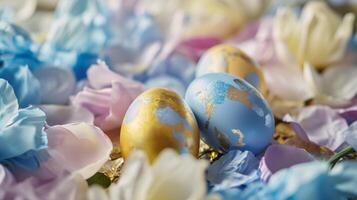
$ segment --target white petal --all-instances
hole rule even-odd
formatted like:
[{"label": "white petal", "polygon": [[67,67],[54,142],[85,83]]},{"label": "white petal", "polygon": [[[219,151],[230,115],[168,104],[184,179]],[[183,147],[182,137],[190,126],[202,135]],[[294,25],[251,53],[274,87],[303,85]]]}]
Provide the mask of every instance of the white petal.
[{"label": "white petal", "polygon": [[204,176],[204,172],[207,165],[206,162],[197,160],[190,155],[186,155],[180,156],[175,152],[171,150],[167,149],[160,154],[153,167],[153,172],[155,175],[155,180],[149,190],[148,199],[153,200],[160,199],[183,200],[196,200],[203,199],[205,195],[206,191],[206,185]]},{"label": "white petal", "polygon": [[302,74],[300,70],[296,67],[288,67],[277,64],[279,63],[274,63],[270,65],[263,68],[265,77],[269,90],[274,94],[286,100],[295,101],[304,101],[313,97],[315,93],[311,89],[309,84],[306,83]]},{"label": "white petal", "polygon": [[323,74],[324,87],[324,91],[330,96],[337,98],[337,99],[350,100],[357,95],[357,66],[335,66],[327,69]]},{"label": "white petal", "polygon": [[122,174],[117,184],[113,184],[110,188],[110,193],[111,199],[130,200],[145,200],[147,196],[148,190],[152,181],[155,180],[152,176],[152,172],[147,159],[144,153],[140,151],[135,152],[127,159],[123,169]]}]

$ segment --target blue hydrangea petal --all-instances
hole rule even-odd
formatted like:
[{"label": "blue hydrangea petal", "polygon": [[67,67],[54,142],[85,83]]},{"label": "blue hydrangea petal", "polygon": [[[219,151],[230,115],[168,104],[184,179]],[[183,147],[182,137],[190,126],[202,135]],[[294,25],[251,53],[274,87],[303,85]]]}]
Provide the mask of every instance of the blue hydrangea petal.
[{"label": "blue hydrangea petal", "polygon": [[258,168],[259,162],[252,152],[246,151],[242,152],[238,150],[232,150],[225,154],[218,160],[213,163],[207,170],[207,179],[213,187],[212,191],[213,190],[219,190],[231,188],[236,187],[240,187],[248,185],[253,182],[260,181]]},{"label": "blue hydrangea petal", "polygon": [[47,137],[43,129],[45,122],[45,113],[38,108],[32,107],[28,107],[24,109],[18,109],[17,101],[13,90],[8,82],[3,79],[0,79],[0,163],[5,165],[14,169],[17,168],[32,170],[39,168],[40,157],[42,157],[38,151],[47,147]]},{"label": "blue hydrangea petal", "polygon": [[32,104],[39,104],[41,99],[40,90],[40,84],[36,77],[30,71],[27,66],[17,66],[19,67],[13,66],[15,67],[5,67],[1,69],[0,70],[0,78],[7,80],[14,90],[16,96],[20,105],[20,107],[25,107]]},{"label": "blue hydrangea petal", "polygon": [[19,110],[18,114],[8,123],[8,126],[2,129],[0,135],[0,160],[2,160],[18,156],[30,150],[34,150],[38,149],[43,148],[47,145],[47,138],[45,134],[42,129],[44,125],[45,119],[45,114],[40,109],[32,107],[27,108]]},{"label": "blue hydrangea petal", "polygon": [[32,46],[32,41],[30,35],[24,30],[17,26],[10,23],[4,21],[0,21],[0,54],[4,54],[8,53],[15,54],[32,54],[31,48]]},{"label": "blue hydrangea petal", "polygon": [[18,103],[16,97],[12,88],[7,82],[6,80],[2,79],[0,79],[0,94],[1,92],[0,99],[0,130],[5,127],[11,118],[13,116],[17,113],[18,107]]},{"label": "blue hydrangea petal", "polygon": [[356,197],[357,195],[357,189],[356,191],[357,183],[357,162],[355,161],[346,161],[342,163],[337,165],[331,170],[330,175],[333,182],[337,184],[336,187],[338,191],[339,191],[345,196],[349,198]]}]

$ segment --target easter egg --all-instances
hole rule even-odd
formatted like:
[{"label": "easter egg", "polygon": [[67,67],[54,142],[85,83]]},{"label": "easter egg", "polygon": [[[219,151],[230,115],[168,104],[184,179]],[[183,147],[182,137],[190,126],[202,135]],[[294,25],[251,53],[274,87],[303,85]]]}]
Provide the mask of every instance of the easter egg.
[{"label": "easter egg", "polygon": [[134,150],[141,150],[145,152],[152,163],[162,150],[166,148],[170,148],[174,149],[179,153],[184,154],[189,153],[195,156],[198,156],[199,144],[199,129],[194,115],[189,107],[179,95],[173,91],[162,88],[153,88],[146,91],[137,97],[128,108],[124,118],[120,133],[120,146],[124,159],[128,157]]},{"label": "easter egg", "polygon": [[217,150],[222,152],[226,152],[232,149],[248,150],[256,154],[260,153],[271,142],[274,132],[274,120],[272,112],[262,95],[252,86],[244,80],[225,73],[210,73],[202,76],[194,80],[189,86],[186,92],[185,99],[188,104],[194,113],[200,129],[202,138],[208,145]]},{"label": "easter egg", "polygon": [[267,87],[265,83],[263,73],[261,69],[251,58],[238,48],[231,45],[226,44],[222,44],[213,47],[206,51],[204,55],[200,59],[197,66],[196,77],[199,77],[205,74],[212,73],[217,73],[221,72],[230,74],[245,80],[256,88],[264,95],[265,95],[267,91]]}]

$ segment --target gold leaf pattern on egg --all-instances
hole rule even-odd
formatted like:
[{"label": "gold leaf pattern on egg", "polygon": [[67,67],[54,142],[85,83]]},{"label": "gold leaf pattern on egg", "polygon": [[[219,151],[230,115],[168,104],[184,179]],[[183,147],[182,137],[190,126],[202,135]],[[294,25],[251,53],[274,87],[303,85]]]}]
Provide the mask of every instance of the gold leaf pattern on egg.
[{"label": "gold leaf pattern on egg", "polygon": [[[146,103],[142,103],[140,106],[139,111],[135,119],[126,124],[123,124],[121,129],[120,144],[124,158],[127,158],[132,151],[136,149],[141,149],[147,154],[150,161],[152,162],[161,151],[166,148],[172,148],[180,152],[183,148],[187,148],[190,153],[195,156],[198,156],[199,140],[199,132],[197,124],[193,115],[187,111],[183,101],[175,92],[166,89],[158,88],[150,89],[137,98],[151,99]],[[186,120],[188,124],[193,130],[188,130],[182,122],[174,125],[167,124],[163,124],[157,116],[155,112],[156,110],[168,107],[175,111],[182,119]],[[185,139],[184,144],[180,144],[177,138],[175,138],[175,133],[183,134],[183,138]]]},{"label": "gold leaf pattern on egg", "polygon": [[233,129],[231,130],[233,134],[239,136],[239,138],[236,144],[241,147],[245,146],[244,139],[244,134],[238,129]]},{"label": "gold leaf pattern on egg", "polygon": [[247,107],[250,109],[252,109],[253,105],[251,101],[250,101],[248,97],[249,97],[248,93],[246,92],[233,87],[229,87],[227,92],[227,96],[230,100],[237,101],[241,102],[242,103]]},{"label": "gold leaf pattern on egg", "polygon": [[[211,63],[214,66],[212,72],[225,72],[244,79],[247,79],[249,74],[255,73],[258,77],[259,81],[257,86],[256,84],[257,89],[265,95],[267,94],[267,87],[265,83],[264,75],[262,70],[255,61],[251,58],[244,52],[238,48],[232,45],[222,44],[223,45],[218,45],[209,50],[207,57],[213,59]],[[221,66],[224,66],[226,70],[222,71]],[[211,69],[210,65],[206,66]]]}]

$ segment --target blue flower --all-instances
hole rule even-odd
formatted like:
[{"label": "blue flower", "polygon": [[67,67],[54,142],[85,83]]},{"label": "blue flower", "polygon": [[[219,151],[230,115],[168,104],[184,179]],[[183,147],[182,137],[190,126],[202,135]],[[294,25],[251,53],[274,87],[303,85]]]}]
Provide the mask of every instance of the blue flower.
[{"label": "blue flower", "polygon": [[313,199],[321,200],[330,199],[338,200],[351,198],[357,195],[356,187],[357,183],[357,162],[347,161],[337,165],[331,170],[329,170],[329,165],[325,162],[313,162],[296,165],[290,168],[282,170],[273,175],[266,186],[260,182],[249,185],[245,190],[234,189],[219,192],[226,200],[241,199],[256,200],[254,199],[281,200],[294,199],[298,200]]},{"label": "blue flower", "polygon": [[40,83],[37,78],[33,75],[27,66],[6,66],[2,68],[0,68],[0,78],[7,80],[12,87],[15,93],[18,100],[18,102],[22,108],[32,104],[39,104],[41,100],[40,89]]},{"label": "blue flower", "polygon": [[45,119],[45,114],[40,109],[33,107],[29,107],[24,109],[20,109],[12,87],[4,79],[0,79],[0,163],[5,164],[11,167],[11,165],[28,170],[33,170],[39,168],[39,158],[36,151],[47,147],[47,138],[43,130]]},{"label": "blue flower", "polygon": [[23,65],[27,65],[32,70],[37,68],[40,64],[34,52],[35,46],[31,39],[30,35],[24,30],[17,26],[10,23],[4,21],[0,21],[0,67],[9,67]]},{"label": "blue flower", "polygon": [[32,54],[31,45],[32,47],[32,41],[30,35],[24,30],[17,26],[10,23],[4,21],[0,21],[0,55],[3,54]]},{"label": "blue flower", "polygon": [[212,187],[213,185],[213,190],[223,190],[236,187],[243,187],[252,183],[260,180],[258,168],[259,162],[252,152],[246,151],[242,152],[238,150],[232,150],[225,154],[221,158],[210,165],[207,171],[207,179]]},{"label": "blue flower", "polygon": [[112,42],[124,48],[128,51],[130,51],[135,54],[142,53],[142,50],[149,45],[155,42],[163,42],[163,36],[157,23],[156,22],[154,17],[146,13],[137,13],[129,12],[118,26],[119,27],[115,34],[115,39],[117,39]]},{"label": "blue flower", "polygon": [[38,55],[40,60],[53,65],[69,67],[73,69],[78,79],[84,78],[86,75],[86,71],[90,65],[95,63],[98,58],[98,54],[101,49],[106,46],[110,37],[110,32],[108,24],[109,17],[107,8],[102,0],[64,0],[59,2],[56,12],[56,18],[49,32],[48,38],[44,44],[40,47]]}]

